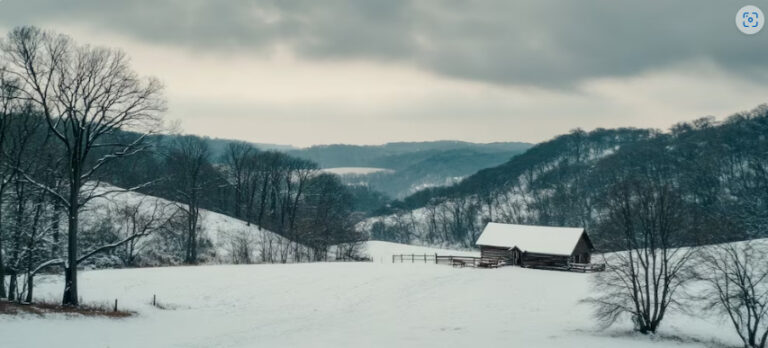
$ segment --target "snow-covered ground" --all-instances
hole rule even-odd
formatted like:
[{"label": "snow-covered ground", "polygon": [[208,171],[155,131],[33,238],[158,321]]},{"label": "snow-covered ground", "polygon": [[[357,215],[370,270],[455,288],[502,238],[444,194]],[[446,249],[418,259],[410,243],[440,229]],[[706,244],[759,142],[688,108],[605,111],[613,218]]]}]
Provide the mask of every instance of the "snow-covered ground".
[{"label": "snow-covered ground", "polygon": [[392,259],[392,255],[435,255],[469,256],[480,257],[479,251],[464,251],[444,249],[422,246],[410,245],[381,241],[369,241],[364,243],[362,253],[371,258],[373,262],[384,263],[389,263]]},{"label": "snow-covered ground", "polygon": [[[661,335],[678,336],[682,339],[650,338],[629,334],[629,323],[604,331],[597,330],[590,316],[590,307],[578,302],[590,294],[590,274],[534,270],[509,267],[494,269],[461,269],[443,265],[412,263],[309,263],[303,264],[225,265],[86,271],[80,277],[81,294],[85,302],[110,302],[117,298],[121,307],[137,311],[138,315],[126,320],[57,316],[43,318],[32,316],[16,317],[0,316],[1,347],[320,347],[508,347],[719,347],[720,342],[735,347],[739,343],[727,323],[712,320],[700,315],[693,317],[679,315],[667,317]],[[56,277],[40,277],[36,294],[41,297],[59,298],[63,279]],[[367,248],[373,257],[418,250],[391,243],[371,242]],[[160,302],[174,309],[162,310],[148,305],[155,293]]]}]

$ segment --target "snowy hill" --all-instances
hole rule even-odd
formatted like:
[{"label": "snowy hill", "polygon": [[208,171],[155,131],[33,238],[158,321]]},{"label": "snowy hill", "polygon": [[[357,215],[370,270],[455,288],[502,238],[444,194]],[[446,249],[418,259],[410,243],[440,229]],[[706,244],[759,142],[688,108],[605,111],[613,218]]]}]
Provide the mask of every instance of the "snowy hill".
[{"label": "snowy hill", "polygon": [[[200,238],[211,244],[202,260],[206,263],[233,263],[233,250],[238,246],[234,243],[245,243],[249,246],[250,258],[253,262],[271,258],[277,259],[277,246],[288,244],[288,240],[272,232],[229,216],[201,209]],[[125,229],[128,222],[121,214],[125,208],[137,209],[146,218],[153,215],[158,222],[171,219],[173,214],[178,213],[178,203],[136,192],[110,192],[89,202],[81,216],[82,229],[86,233],[90,230],[102,229],[106,225],[117,231]],[[162,248],[159,241],[162,231],[157,231],[142,239],[137,247],[146,259],[145,265],[152,265],[160,261],[174,263],[172,255],[164,255],[167,251]],[[121,190],[118,188],[106,185],[102,185],[97,193]],[[100,263],[110,266],[110,261],[101,259]]]},{"label": "snowy hill", "polygon": [[[80,275],[81,293],[86,302],[109,302],[117,298],[123,308],[138,311],[137,317],[122,320],[56,316],[44,318],[36,316],[16,317],[0,316],[0,334],[7,347],[255,347],[444,347],[509,346],[512,341],[516,347],[610,347],[637,348],[737,346],[739,342],[729,326],[696,312],[693,316],[669,316],[659,335],[652,337],[630,334],[631,324],[627,322],[606,331],[598,330],[590,316],[591,308],[578,302],[590,294],[591,274],[545,271],[508,267],[496,269],[460,269],[444,265],[375,263],[317,263],[237,266],[229,265],[86,271]],[[44,276],[39,279],[38,298],[59,298],[62,280],[60,276]],[[368,246],[371,255],[412,250],[410,246],[371,242]],[[170,310],[155,309],[149,304],[154,293]]]}]

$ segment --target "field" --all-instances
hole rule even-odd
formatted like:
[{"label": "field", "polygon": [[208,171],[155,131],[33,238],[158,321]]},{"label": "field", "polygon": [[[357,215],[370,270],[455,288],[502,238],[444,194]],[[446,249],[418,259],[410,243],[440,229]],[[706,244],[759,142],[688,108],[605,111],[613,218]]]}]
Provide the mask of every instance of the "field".
[{"label": "field", "polygon": [[[81,293],[85,302],[112,302],[117,297],[121,308],[139,312],[136,316],[125,319],[92,318],[60,315],[0,316],[0,333],[5,347],[380,347],[474,347],[478,345],[530,347],[708,347],[737,346],[738,342],[727,324],[700,317],[672,316],[658,337],[650,338],[632,334],[628,323],[608,330],[598,330],[590,317],[590,307],[578,302],[590,293],[590,275],[516,268],[484,269],[460,269],[434,264],[390,264],[383,255],[397,246],[388,242],[373,248],[385,262],[359,263],[323,263],[268,265],[227,265],[88,271],[81,274]],[[37,294],[42,298],[58,297],[61,290],[61,277],[40,278]],[[165,309],[153,307],[150,303],[154,294]]]}]

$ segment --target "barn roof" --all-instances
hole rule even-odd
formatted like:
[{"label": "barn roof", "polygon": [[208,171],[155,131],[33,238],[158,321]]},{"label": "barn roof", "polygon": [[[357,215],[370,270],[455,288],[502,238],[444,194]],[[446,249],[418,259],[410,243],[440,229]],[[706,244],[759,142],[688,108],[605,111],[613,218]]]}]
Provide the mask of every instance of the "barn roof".
[{"label": "barn roof", "polygon": [[484,230],[478,239],[475,245],[482,246],[487,246],[507,248],[512,248],[516,247],[522,251],[535,253],[559,255],[571,255],[579,241],[581,237],[585,232],[584,228],[572,228],[508,224],[492,223],[488,223]]}]

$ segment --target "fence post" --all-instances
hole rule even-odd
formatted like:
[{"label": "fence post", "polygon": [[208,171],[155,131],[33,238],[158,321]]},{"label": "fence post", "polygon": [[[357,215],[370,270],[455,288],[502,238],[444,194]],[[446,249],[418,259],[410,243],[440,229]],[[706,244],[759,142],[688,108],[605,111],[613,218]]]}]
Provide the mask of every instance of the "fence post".
[{"label": "fence post", "polygon": [[435,264],[438,264],[438,256],[436,252],[435,255]]},{"label": "fence post", "polygon": [[115,299],[114,306],[114,312],[117,312],[118,310],[118,299]]},{"label": "fence post", "polygon": [[411,257],[412,259],[412,263],[415,263],[415,255],[414,254],[410,255],[413,257]]},{"label": "fence post", "polygon": [[156,294],[153,294],[153,300],[152,302],[153,306],[157,307],[156,306]]},{"label": "fence post", "polygon": [[427,256],[425,252],[424,257],[424,263],[427,263]]}]

